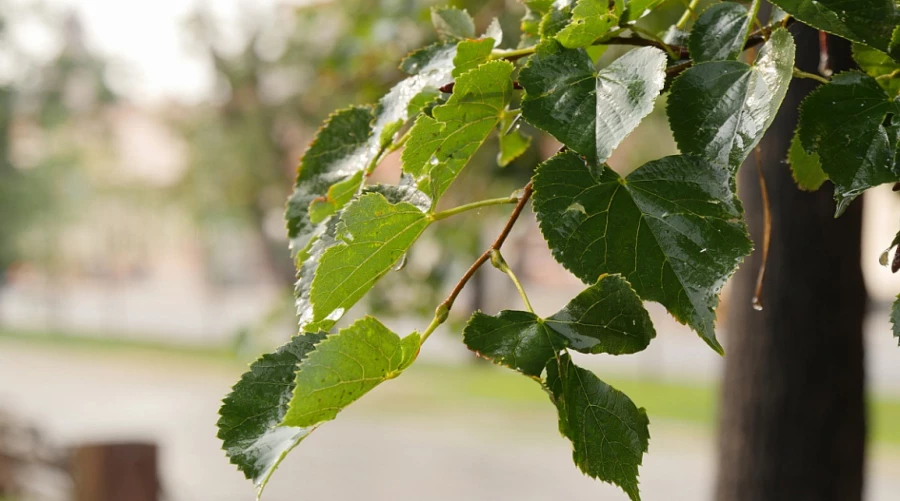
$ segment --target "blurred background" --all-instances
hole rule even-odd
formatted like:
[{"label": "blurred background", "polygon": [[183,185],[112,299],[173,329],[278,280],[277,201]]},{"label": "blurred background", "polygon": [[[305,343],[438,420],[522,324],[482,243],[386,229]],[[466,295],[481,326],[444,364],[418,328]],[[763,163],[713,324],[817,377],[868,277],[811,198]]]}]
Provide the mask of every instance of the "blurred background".
[{"label": "blurred background", "polygon": [[[291,287],[294,278],[282,216],[299,158],[320,123],[333,109],[375,101],[402,77],[396,65],[406,53],[434,40],[427,9],[443,0],[246,0],[125,2],[109,0],[0,0],[0,501],[75,499],[73,463],[91,460],[90,444],[124,442],[152,443],[164,501],[253,500],[253,487],[227,460],[214,433],[218,404],[252,359],[284,342],[295,331]],[[518,308],[518,297],[501,274],[488,267],[477,274],[448,324],[426,344],[419,362],[403,377],[384,385],[317,432],[286,460],[265,494],[268,501],[304,499],[367,500],[625,499],[618,489],[583,477],[570,461],[570,444],[557,434],[555,410],[536,384],[478,361],[461,344],[461,327],[473,309]],[[712,498],[718,393],[722,361],[697,336],[650,304],[659,335],[647,351],[631,357],[595,356],[582,361],[649,411],[653,439],[640,474],[645,500],[699,500]],[[871,300],[866,328],[871,440],[867,499],[896,500],[900,479],[900,355],[890,331],[888,309],[900,284],[877,260],[896,230],[900,199],[885,186],[866,196],[862,263]],[[372,311],[400,333],[423,328],[447,290],[494,237],[506,218],[503,208],[488,208],[427,233],[411,253],[406,268],[387,277],[347,319]],[[523,218],[507,245],[506,258],[516,268],[540,314],[551,314],[584,287],[551,258],[532,218]],[[478,198],[503,196],[524,185],[537,162],[557,149],[554,142],[540,138],[514,165],[496,167],[497,145],[490,141],[444,199],[447,207]],[[661,100],[657,109],[619,150],[610,163],[623,173],[675,150]],[[480,29],[498,16],[507,37],[502,47],[515,47],[523,7],[514,0],[452,2],[473,14]],[[646,22],[666,26],[684,10],[673,0]],[[390,156],[375,180],[396,182],[400,158]],[[727,292],[719,317],[728,316]],[[728,331],[719,332],[727,351]]]}]

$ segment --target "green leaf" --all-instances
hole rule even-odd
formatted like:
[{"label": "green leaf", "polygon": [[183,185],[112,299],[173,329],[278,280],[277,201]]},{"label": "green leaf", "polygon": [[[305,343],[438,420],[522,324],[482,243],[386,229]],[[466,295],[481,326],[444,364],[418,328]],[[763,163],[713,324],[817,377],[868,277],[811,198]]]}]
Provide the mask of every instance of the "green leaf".
[{"label": "green leaf", "polygon": [[893,0],[771,0],[774,4],[804,23],[815,28],[834,34],[852,41],[862,43],[888,52],[894,28],[900,21],[900,14]]},{"label": "green leaf", "polygon": [[526,11],[521,20],[520,27],[522,34],[519,47],[527,47],[538,44],[541,38],[540,31],[540,27],[542,19],[551,9],[553,2],[552,0],[525,0],[524,2]]},{"label": "green leaf", "polygon": [[386,380],[395,378],[416,359],[420,345],[420,336],[414,333],[402,339],[373,317],[366,317],[320,342],[311,354],[300,364],[288,410],[280,426],[296,428],[314,428],[326,421],[333,420],[340,411]]},{"label": "green leaf", "polygon": [[363,195],[344,210],[334,231],[334,240],[322,239],[323,248],[316,247],[309,260],[314,266],[301,268],[301,282],[311,279],[308,298],[300,293],[297,301],[300,326],[307,330],[327,330],[377,282],[405,254],[431,221],[428,215],[419,207],[408,202],[391,203],[381,193],[371,192]]},{"label": "green leaf", "polygon": [[568,48],[579,48],[588,46],[616,27],[619,21],[619,14],[615,9],[611,8],[608,0],[578,0],[577,4],[571,12],[571,22],[556,34],[556,38],[564,46]]},{"label": "green leaf", "polygon": [[698,157],[672,156],[645,164],[623,179],[613,170],[585,161],[574,153],[568,152],[552,158],[538,167],[534,182],[534,207],[543,234],[557,260],[585,283],[592,283],[603,274],[621,273],[642,299],[662,303],[677,320],[690,326],[717,352],[723,351],[715,337],[714,324],[719,290],[751,248],[740,204],[732,190],[730,173]]},{"label": "green leaf", "polygon": [[695,64],[711,61],[730,60],[737,59],[743,50],[747,37],[750,24],[752,19],[748,11],[743,5],[733,2],[722,2],[711,6],[702,13],[695,23],[689,37],[688,45],[691,56]]},{"label": "green leaf", "polygon": [[504,115],[499,126],[500,131],[499,140],[500,150],[497,157],[497,162],[500,167],[504,167],[526,152],[530,146],[532,141],[532,137],[521,132],[519,126],[514,118],[508,115]]},{"label": "green leaf", "polygon": [[900,294],[895,301],[892,306],[891,313],[891,320],[894,336],[898,338],[898,342],[900,342]]},{"label": "green leaf", "polygon": [[453,59],[456,55],[456,44],[434,46],[414,62],[409,69],[415,68],[415,74],[397,84],[381,99],[374,111],[365,107],[352,108],[334,114],[319,132],[300,164],[294,192],[288,201],[286,215],[289,236],[293,251],[302,256],[324,230],[324,224],[346,204],[363,187],[365,175],[359,173],[366,171],[385,148],[385,133],[393,131],[409,119],[409,106],[413,99],[428,88],[436,89],[452,80]]},{"label": "green leaf", "polygon": [[657,6],[665,0],[628,0],[625,5],[624,13],[621,20],[622,24],[635,21],[648,14]]},{"label": "green leaf", "polygon": [[816,191],[828,178],[822,169],[818,153],[809,154],[803,148],[797,133],[794,134],[788,154],[788,162],[791,168],[793,177],[798,187],[803,190],[812,191]]},{"label": "green leaf", "polygon": [[566,340],[566,346],[583,353],[606,353],[616,355],[637,353],[645,349],[656,335],[652,322],[638,295],[628,282],[621,275],[603,275],[596,283],[579,294],[562,309],[545,320],[546,325]]},{"label": "green leaf", "polygon": [[513,68],[511,63],[504,61],[491,61],[461,75],[456,81],[452,95],[446,104],[433,108],[433,117],[421,116],[410,131],[410,137],[402,154],[403,171],[414,177],[419,189],[430,196],[435,204],[499,122],[511,100],[513,91],[511,75]]},{"label": "green leaf", "polygon": [[541,44],[526,66],[520,73],[519,80],[526,92],[522,105],[523,116],[528,122],[549,133],[573,150],[592,160],[605,161],[626,136],[652,111],[653,105],[664,84],[666,57],[658,48],[646,47],[630,51],[599,72],[595,71],[593,63],[585,51],[580,49],[566,49],[554,41],[549,41]]},{"label": "green leaf", "polygon": [[457,78],[464,73],[477,67],[490,60],[492,50],[495,42],[493,38],[486,38],[478,40],[469,40],[458,43],[457,54],[454,60],[454,68],[452,74],[453,78]]},{"label": "green leaf", "polygon": [[672,131],[682,153],[705,157],[717,165],[727,165],[736,170],[761,139],[764,133],[771,124],[785,95],[792,76],[795,49],[791,35],[785,29],[777,29],[763,47],[753,66],[738,61],[721,61],[702,63],[687,70],[673,82],[667,110]]},{"label": "green leaf", "polygon": [[900,92],[900,64],[894,61],[890,56],[879,50],[860,44],[853,44],[853,56],[861,69],[874,78],[885,90],[891,98],[896,97]]},{"label": "green leaf", "polygon": [[499,316],[490,316],[478,311],[474,314],[464,330],[464,340],[468,348],[498,363],[535,378],[539,377],[547,362],[563,348],[568,347],[583,353],[607,353],[615,355],[636,353],[645,349],[656,334],[649,316],[636,293],[622,277],[617,275],[605,275],[595,284],[586,289],[555,314],[543,320],[533,313],[518,311],[502,311]]},{"label": "green leaf", "polygon": [[649,439],[649,421],[645,410],[636,406],[627,395],[606,384],[589,371],[576,366],[567,354],[552,360],[547,365],[547,376],[546,387],[558,411],[561,433],[573,443],[573,460],[581,471],[593,478],[617,485],[634,501],[640,501],[638,485],[638,468],[642,463],[643,454],[648,451]]},{"label": "green leaf", "polygon": [[325,336],[317,334],[307,334],[296,337],[273,353],[264,355],[250,366],[250,370],[242,376],[231,392],[224,400],[219,412],[218,435],[229,458],[256,485],[260,495],[272,473],[290,450],[306,437],[311,430],[304,427],[278,427],[288,410],[288,403],[295,387],[295,374],[300,363]]},{"label": "green leaf", "polygon": [[555,37],[561,30],[567,26],[571,18],[571,11],[574,0],[568,0],[560,2],[554,2],[553,6],[542,18],[539,27],[539,32],[541,40]]},{"label": "green leaf", "polygon": [[871,76],[856,71],[837,74],[829,84],[821,86],[808,96],[801,105],[799,135],[804,148],[810,153],[818,153],[823,170],[835,186],[834,195],[837,205],[836,215],[840,215],[857,196],[870,187],[900,180],[900,174],[894,160],[897,141],[894,127],[883,125],[889,114],[896,116],[900,109]]},{"label": "green leaf", "polygon": [[467,11],[451,7],[444,8],[433,8],[431,12],[431,20],[439,36],[443,40],[458,40],[475,38],[475,28],[474,21]]}]

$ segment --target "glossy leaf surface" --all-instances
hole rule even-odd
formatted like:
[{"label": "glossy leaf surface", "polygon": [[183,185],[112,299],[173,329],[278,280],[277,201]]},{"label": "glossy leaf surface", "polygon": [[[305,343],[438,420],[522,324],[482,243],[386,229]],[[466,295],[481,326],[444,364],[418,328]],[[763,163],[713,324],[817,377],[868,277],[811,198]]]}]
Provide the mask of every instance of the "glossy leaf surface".
[{"label": "glossy leaf surface", "polygon": [[573,153],[563,153],[539,166],[534,182],[534,207],[543,234],[557,260],[586,283],[592,283],[603,274],[622,274],[641,298],[663,304],[676,319],[691,326],[716,351],[722,350],[715,336],[714,323],[719,290],[751,248],[739,202],[732,191],[729,172],[698,157],[672,156],[648,163],[623,178],[610,169],[587,162]]},{"label": "glossy leaf surface", "polygon": [[737,59],[743,49],[752,19],[744,6],[734,2],[723,2],[712,5],[702,13],[694,25],[689,38],[688,45],[691,57],[695,64],[712,61],[731,60]]},{"label": "glossy leaf surface", "polygon": [[890,45],[894,28],[900,23],[900,14],[893,0],[774,0],[771,2],[804,23],[821,30],[886,51]]},{"label": "glossy leaf surface", "polygon": [[666,56],[660,49],[646,47],[630,51],[600,71],[595,71],[591,58],[582,49],[567,49],[551,41],[542,44],[518,77],[527,92],[522,104],[523,116],[528,122],[549,133],[573,150],[592,160],[605,161],[622,141],[650,111],[664,84]]},{"label": "glossy leaf surface", "polygon": [[684,72],[672,85],[667,111],[672,131],[681,152],[704,157],[717,165],[730,166],[736,170],[760,140],[772,122],[786,93],[792,76],[795,49],[792,36],[785,30],[781,29],[775,31],[762,49],[753,66],[737,61],[718,61],[699,64]]}]

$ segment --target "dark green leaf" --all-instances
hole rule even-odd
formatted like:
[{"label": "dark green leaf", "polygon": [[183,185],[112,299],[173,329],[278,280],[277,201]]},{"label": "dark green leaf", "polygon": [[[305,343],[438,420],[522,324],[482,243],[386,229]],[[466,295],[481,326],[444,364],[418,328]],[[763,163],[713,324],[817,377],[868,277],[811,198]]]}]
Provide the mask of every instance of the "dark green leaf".
[{"label": "dark green leaf", "polygon": [[288,410],[280,426],[295,428],[314,428],[326,421],[332,420],[344,408],[384,381],[395,378],[416,359],[420,345],[420,336],[414,333],[402,339],[373,317],[366,317],[320,342],[311,354],[300,364]]},{"label": "dark green leaf", "polygon": [[672,85],[667,111],[672,131],[682,153],[702,156],[721,166],[727,165],[736,170],[760,140],[773,120],[786,92],[792,76],[795,49],[792,37],[786,30],[777,29],[763,47],[753,67],[738,61],[720,61],[703,63],[689,69],[676,79]]},{"label": "dark green leaf", "polygon": [[636,406],[625,394],[606,384],[589,371],[576,366],[566,354],[557,359],[552,359],[547,365],[547,389],[558,410],[561,433],[572,441],[573,447],[573,461],[586,475],[617,485],[625,491],[632,501],[640,501],[638,485],[638,468],[642,463],[643,454],[647,452],[649,443],[649,421],[645,410]]},{"label": "dark green leaf", "polygon": [[788,162],[791,168],[793,177],[796,183],[800,189],[811,191],[817,190],[828,178],[822,169],[820,160],[817,153],[810,154],[805,151],[800,141],[798,134],[795,134],[791,143],[788,155]]},{"label": "dark green leaf", "polygon": [[888,51],[894,29],[900,22],[900,14],[893,0],[771,0],[774,4],[804,23],[818,29],[834,34],[852,41],[866,44],[884,51]]},{"label": "dark green leaf", "polygon": [[566,341],[566,346],[583,353],[606,353],[616,355],[636,353],[645,349],[656,334],[651,320],[640,299],[629,283],[619,275],[602,275],[597,283],[586,289],[572,300],[561,310],[545,320],[546,325]]},{"label": "dark green leaf", "polygon": [[608,0],[579,0],[571,12],[571,22],[557,33],[556,37],[562,45],[568,48],[579,48],[589,46],[619,24],[619,13],[615,8],[611,8]]},{"label": "dark green leaf", "polygon": [[574,153],[563,153],[539,166],[534,182],[534,206],[542,232],[557,260],[586,283],[592,283],[603,274],[621,273],[630,282],[641,298],[663,304],[676,319],[691,326],[716,351],[722,350],[715,337],[714,322],[719,290],[751,248],[739,202],[732,191],[729,172],[698,157],[671,156],[643,165],[624,179],[610,169],[585,161]]},{"label": "dark green leaf", "polygon": [[820,87],[806,98],[800,108],[800,127],[798,132],[804,148],[810,153],[818,153],[823,170],[835,186],[834,195],[838,205],[837,215],[841,214],[853,199],[870,187],[900,180],[900,174],[894,160],[897,141],[894,127],[883,125],[889,114],[895,116],[900,110],[873,78],[860,72],[845,72],[834,77],[831,83]]},{"label": "dark green leaf", "polygon": [[535,378],[539,377],[549,359],[566,346],[584,353],[632,354],[644,350],[656,334],[651,321],[640,299],[628,283],[619,275],[604,275],[599,281],[575,297],[567,306],[547,319],[542,319],[530,312],[504,311],[495,317],[476,311],[464,330],[464,340],[468,348],[498,363]]},{"label": "dark green leaf", "polygon": [[311,429],[304,427],[278,427],[288,410],[288,403],[295,387],[295,374],[300,363],[325,336],[317,334],[307,334],[296,337],[273,353],[264,355],[250,366],[250,370],[242,376],[231,392],[223,401],[218,422],[218,435],[229,458],[257,487],[259,494],[263,490],[270,476],[288,452],[308,435]]},{"label": "dark green leaf", "polygon": [[891,320],[894,336],[898,338],[898,342],[900,342],[900,294],[892,305],[891,314]]},{"label": "dark green leaf", "polygon": [[301,282],[312,279],[308,297],[298,293],[298,310],[300,327],[309,330],[327,330],[377,282],[409,249],[430,222],[429,216],[418,207],[408,202],[391,203],[380,193],[371,192],[363,195],[344,210],[335,231],[334,241],[323,239],[321,248],[317,245],[309,257],[310,267],[305,261],[301,272]]},{"label": "dark green leaf", "polygon": [[475,28],[473,19],[466,10],[461,10],[452,7],[432,8],[431,15],[432,22],[439,36],[443,40],[458,40],[475,38]]},{"label": "dark green leaf", "polygon": [[748,11],[743,5],[733,2],[722,2],[711,6],[702,13],[695,23],[690,35],[688,43],[690,54],[695,64],[711,61],[734,60],[741,54],[748,35],[750,23],[752,19]]},{"label": "dark green leaf", "polygon": [[505,61],[492,61],[465,73],[456,80],[452,95],[446,104],[433,108],[433,117],[421,116],[411,130],[410,137],[402,154],[403,170],[415,178],[418,188],[430,196],[435,204],[501,119],[512,97],[513,87],[511,77],[513,65]]},{"label": "dark green leaf", "polygon": [[554,41],[549,41],[541,44],[520,74],[519,80],[527,92],[522,104],[523,116],[528,122],[551,134],[570,148],[592,160],[606,161],[616,147],[639,123],[650,111],[664,84],[666,55],[658,49],[647,46],[627,53],[599,72],[594,70],[593,62],[583,49],[566,49]]},{"label": "dark green leaf", "polygon": [[853,56],[861,69],[874,78],[885,90],[891,98],[896,97],[900,92],[900,65],[889,56],[881,51],[864,45],[853,44]]}]

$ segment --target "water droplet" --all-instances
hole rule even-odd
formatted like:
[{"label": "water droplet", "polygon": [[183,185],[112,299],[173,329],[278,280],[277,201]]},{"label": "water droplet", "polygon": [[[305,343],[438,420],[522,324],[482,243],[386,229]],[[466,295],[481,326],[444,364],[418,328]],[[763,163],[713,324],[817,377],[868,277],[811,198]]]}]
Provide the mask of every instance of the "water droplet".
[{"label": "water droplet", "polygon": [[393,270],[396,271],[400,271],[404,269],[406,267],[408,260],[407,254],[404,254],[400,259],[400,260],[394,268]]},{"label": "water droplet", "polygon": [[762,311],[763,309],[763,305],[759,297],[758,296],[754,296],[752,302],[752,306],[754,310],[758,311]]},{"label": "water droplet", "polygon": [[566,208],[566,212],[579,212],[582,214],[586,215],[586,210],[584,206],[578,202],[574,202]]},{"label": "water droplet", "polygon": [[708,249],[704,248],[700,250],[700,253],[704,253],[708,251],[706,250]]},{"label": "water droplet", "polygon": [[429,161],[430,165],[434,166],[438,165],[439,161],[437,157],[433,155]]}]

